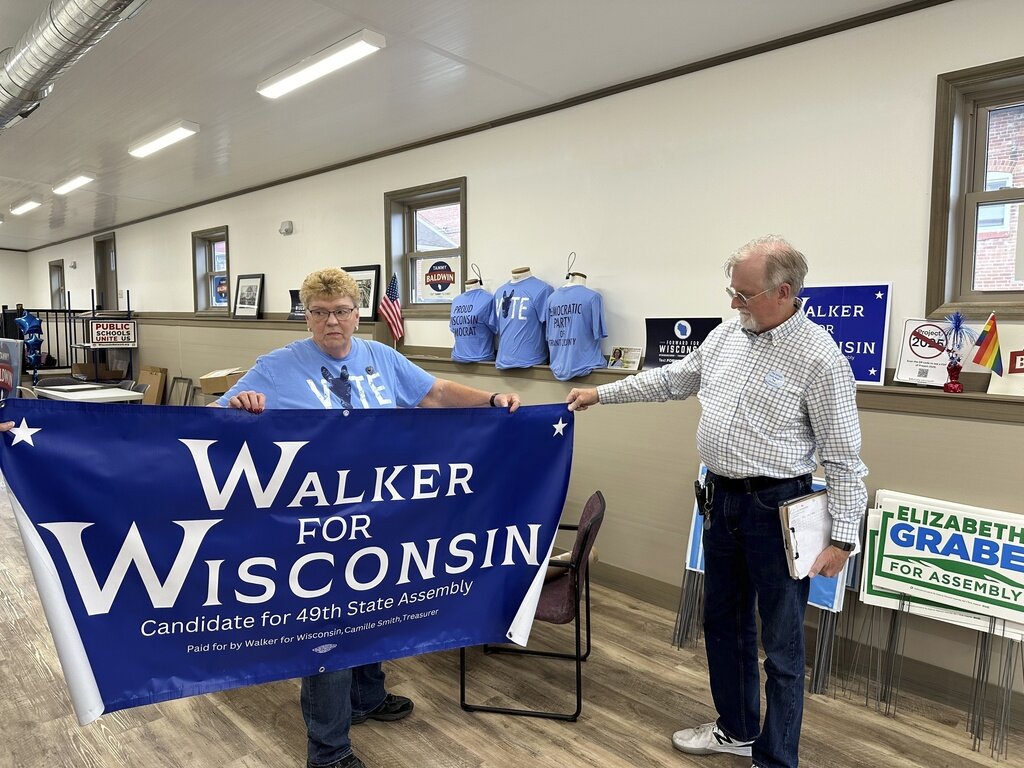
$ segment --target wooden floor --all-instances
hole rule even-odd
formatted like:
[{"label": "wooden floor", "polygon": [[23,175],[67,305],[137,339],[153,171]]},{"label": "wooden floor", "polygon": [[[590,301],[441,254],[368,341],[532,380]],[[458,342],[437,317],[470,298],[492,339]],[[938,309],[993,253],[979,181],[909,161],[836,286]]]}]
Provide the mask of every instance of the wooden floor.
[{"label": "wooden floor", "polygon": [[[599,586],[594,591],[595,648],[584,668],[585,704],[578,724],[464,712],[458,706],[458,652],[439,653],[387,663],[389,688],[416,700],[413,716],[397,723],[369,723],[353,727],[354,748],[370,768],[461,768],[521,766],[704,766],[708,768],[749,768],[750,761],[731,756],[689,757],[673,750],[669,736],[674,730],[713,719],[702,647],[677,650],[669,644],[673,613]],[[106,768],[116,766],[155,768],[299,768],[305,764],[305,735],[299,711],[297,681],[287,681],[180,700],[111,714],[84,728],[77,725],[4,490],[0,494],[0,768]],[[867,706],[860,696],[807,696],[801,751],[803,767],[953,768],[1023,764],[1024,739],[1013,733],[1008,763],[997,763],[987,751],[972,752],[964,713],[902,695],[895,721]],[[495,704],[506,700],[499,690],[517,699],[551,707],[568,704],[572,683],[572,662],[488,657],[472,652],[470,693]],[[571,637],[565,628],[538,624],[533,635],[539,646],[563,643]]]}]

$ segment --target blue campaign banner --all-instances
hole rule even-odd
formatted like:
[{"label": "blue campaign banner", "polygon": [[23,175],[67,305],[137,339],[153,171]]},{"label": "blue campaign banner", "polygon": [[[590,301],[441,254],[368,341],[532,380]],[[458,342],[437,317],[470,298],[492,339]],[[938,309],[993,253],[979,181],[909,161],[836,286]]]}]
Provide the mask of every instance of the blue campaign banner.
[{"label": "blue campaign banner", "polygon": [[805,313],[812,321],[828,330],[849,362],[857,383],[880,385],[884,383],[885,359],[889,320],[891,284],[873,284],[869,285],[844,285],[805,287],[801,293]]},{"label": "blue campaign banner", "polygon": [[118,709],[449,648],[510,640],[525,644],[567,489],[575,422],[563,405],[525,407],[513,415],[502,409],[440,409],[324,411],[270,410],[256,416],[240,410],[85,404],[16,399],[6,401],[0,414],[18,426],[0,436],[0,464],[79,720],[84,723]]}]

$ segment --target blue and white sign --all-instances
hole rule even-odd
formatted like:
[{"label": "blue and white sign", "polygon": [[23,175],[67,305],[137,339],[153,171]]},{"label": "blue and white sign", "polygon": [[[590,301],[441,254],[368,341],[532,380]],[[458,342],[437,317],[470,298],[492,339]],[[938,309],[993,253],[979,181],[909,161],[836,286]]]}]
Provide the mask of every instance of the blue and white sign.
[{"label": "blue and white sign", "polygon": [[485,643],[526,641],[566,493],[572,453],[573,415],[562,405],[527,407],[512,415],[502,409],[304,411],[273,409],[257,415],[234,409],[131,407],[15,399],[4,402],[2,416],[18,425],[0,436],[0,463],[77,714],[83,724],[118,709],[444,649]]},{"label": "blue and white sign", "polygon": [[857,383],[883,385],[889,320],[891,283],[870,285],[845,285],[804,287],[801,296],[805,313],[812,321],[828,330],[835,340],[841,352],[848,359]]},{"label": "blue and white sign", "polygon": [[647,343],[644,368],[660,367],[682,359],[701,345],[711,331],[722,322],[722,318],[645,318]]}]

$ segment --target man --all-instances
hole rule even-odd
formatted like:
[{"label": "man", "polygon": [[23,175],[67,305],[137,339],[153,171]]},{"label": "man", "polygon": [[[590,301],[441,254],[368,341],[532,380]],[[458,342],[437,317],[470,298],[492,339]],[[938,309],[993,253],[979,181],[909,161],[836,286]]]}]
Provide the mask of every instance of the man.
[{"label": "man", "polygon": [[[744,245],[724,265],[731,282],[726,289],[739,316],[718,326],[699,348],[680,361],[593,389],[572,389],[567,398],[569,410],[583,410],[594,404],[683,399],[697,393],[702,406],[697,435],[698,452],[706,466],[705,595],[704,629],[711,690],[718,715],[717,721],[673,733],[674,748],[690,754],[728,753],[752,757],[752,768],[796,768],[802,715],[805,660],[803,625],[809,581],[789,578],[779,519],[778,504],[808,492],[816,455],[826,473],[833,542],[817,559],[809,573],[833,576],[840,572],[855,544],[867,501],[862,477],[868,473],[859,456],[861,440],[852,370],[828,332],[805,317],[798,298],[808,268],[804,256],[781,238],[769,235]],[[759,725],[760,685],[754,600],[760,612],[767,678],[765,720]]]}]

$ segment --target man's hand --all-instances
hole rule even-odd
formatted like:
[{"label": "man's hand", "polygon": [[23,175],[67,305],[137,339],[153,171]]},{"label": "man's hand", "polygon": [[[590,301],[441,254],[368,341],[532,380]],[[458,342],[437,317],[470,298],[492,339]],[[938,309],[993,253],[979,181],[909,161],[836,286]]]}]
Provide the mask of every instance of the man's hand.
[{"label": "man's hand", "polygon": [[829,546],[820,554],[812,566],[809,572],[809,576],[813,578],[819,574],[828,577],[836,576],[842,569],[851,553],[846,551],[843,551],[833,546]]},{"label": "man's hand", "polygon": [[596,388],[581,389],[575,388],[571,390],[566,399],[569,411],[582,411],[591,406],[599,403],[599,396]]},{"label": "man's hand", "polygon": [[515,412],[521,404],[520,396],[516,393],[498,393],[494,399],[495,407],[500,407],[505,408],[510,412]]},{"label": "man's hand", "polygon": [[15,427],[15,422],[10,421],[8,422],[4,422],[0,423],[0,432],[5,432]]},{"label": "man's hand", "polygon": [[262,413],[265,409],[266,396],[262,393],[253,391],[242,391],[228,400],[228,407],[245,410],[251,413],[256,414]]}]

